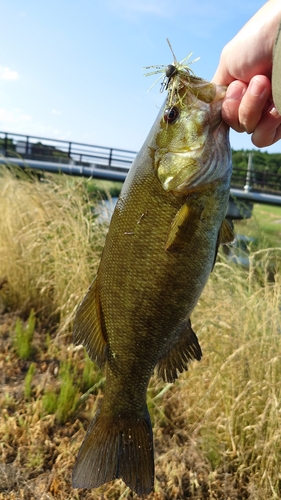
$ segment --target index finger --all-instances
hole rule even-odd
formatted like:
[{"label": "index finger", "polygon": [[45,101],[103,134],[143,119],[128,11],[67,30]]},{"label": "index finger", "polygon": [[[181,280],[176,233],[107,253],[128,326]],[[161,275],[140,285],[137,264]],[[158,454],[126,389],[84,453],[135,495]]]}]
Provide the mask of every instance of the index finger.
[{"label": "index finger", "polygon": [[220,62],[218,67],[212,79],[212,82],[218,85],[228,85],[233,81],[235,80],[232,76],[228,71],[225,65]]},{"label": "index finger", "polygon": [[247,133],[252,133],[255,129],[259,122],[263,114],[265,106],[271,94],[271,84],[269,80],[266,76],[262,75],[258,75],[252,78],[243,96],[239,107],[238,118],[240,125],[243,126]]}]

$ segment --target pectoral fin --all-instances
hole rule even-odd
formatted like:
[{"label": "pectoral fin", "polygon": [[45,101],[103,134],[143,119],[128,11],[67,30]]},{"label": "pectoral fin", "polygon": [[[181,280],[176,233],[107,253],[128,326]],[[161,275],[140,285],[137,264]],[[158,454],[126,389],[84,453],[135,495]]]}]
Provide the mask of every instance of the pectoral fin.
[{"label": "pectoral fin", "polygon": [[79,307],[74,322],[73,338],[76,345],[83,344],[92,360],[97,362],[100,367],[105,363],[107,354],[107,344],[102,328],[102,311],[101,311],[97,285],[97,279],[96,277],[92,284]]},{"label": "pectoral fin", "polygon": [[165,246],[166,251],[174,252],[179,250],[186,240],[191,238],[196,228],[196,224],[200,218],[201,213],[204,208],[192,203],[186,202],[180,209],[177,213],[174,219],[171,224]]}]

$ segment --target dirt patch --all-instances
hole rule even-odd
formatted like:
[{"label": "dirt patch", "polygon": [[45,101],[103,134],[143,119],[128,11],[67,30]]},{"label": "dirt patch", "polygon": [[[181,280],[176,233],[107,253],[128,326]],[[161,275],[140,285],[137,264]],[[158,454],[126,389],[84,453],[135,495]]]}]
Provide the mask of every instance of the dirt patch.
[{"label": "dirt patch", "polygon": [[[52,343],[46,346],[46,329],[36,328],[33,339],[34,345],[32,359],[22,360],[18,358],[13,342],[17,314],[3,314],[0,318],[0,378],[1,384],[0,451],[0,500],[45,500],[56,499],[83,500],[133,498],[139,498],[119,480],[114,481],[95,490],[74,490],[71,484],[71,476],[75,458],[95,409],[96,401],[101,395],[100,390],[90,396],[65,423],[59,423],[55,414],[48,414],[42,407],[42,399],[47,388],[51,387],[55,390],[60,388],[59,374],[61,365],[67,352],[76,368],[77,380],[85,368],[85,364],[83,351],[69,349],[71,338],[65,337],[58,339],[54,333]],[[155,491],[146,498],[156,500],[183,499],[190,498],[200,500],[250,498],[246,481],[229,472],[220,468],[213,470],[209,461],[202,453],[195,440],[191,438],[185,428],[184,420],[179,419],[177,425],[156,425],[154,431],[156,474]],[[167,420],[171,422],[177,418],[177,399],[167,395],[162,404]],[[26,377],[32,362],[35,368],[31,384],[31,395],[26,397]]]}]

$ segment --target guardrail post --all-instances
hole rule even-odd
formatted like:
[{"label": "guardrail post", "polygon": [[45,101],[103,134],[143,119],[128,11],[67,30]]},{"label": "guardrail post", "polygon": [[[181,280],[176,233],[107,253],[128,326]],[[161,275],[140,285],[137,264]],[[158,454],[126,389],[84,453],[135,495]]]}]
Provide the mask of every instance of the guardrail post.
[{"label": "guardrail post", "polygon": [[248,158],[248,164],[246,178],[246,183],[244,187],[244,191],[248,192],[252,190],[251,182],[252,180],[253,166],[252,157],[252,153],[249,153]]},{"label": "guardrail post", "polygon": [[113,149],[111,148],[110,147],[109,160],[108,166],[111,166],[112,157],[112,153]]},{"label": "guardrail post", "polygon": [[4,145],[5,156],[7,156],[8,142],[8,134],[6,133],[5,132]]},{"label": "guardrail post", "polygon": [[72,144],[73,143],[69,142],[68,155],[69,159],[71,156],[71,148]]}]

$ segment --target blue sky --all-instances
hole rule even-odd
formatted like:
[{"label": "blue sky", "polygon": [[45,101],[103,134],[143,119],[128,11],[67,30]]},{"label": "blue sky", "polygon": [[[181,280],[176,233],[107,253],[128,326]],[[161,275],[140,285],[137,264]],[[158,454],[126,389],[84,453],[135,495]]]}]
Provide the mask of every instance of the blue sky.
[{"label": "blue sky", "polygon": [[[263,4],[262,0],[157,0],[0,0],[1,16],[0,45],[0,130],[133,150],[139,150],[154,121],[165,95],[159,93],[160,81],[150,92],[146,92],[158,76],[144,77],[142,67],[151,65],[172,63],[172,56],[165,38],[170,39],[178,61],[193,51],[193,58],[201,57],[193,66],[197,75],[206,79],[211,79],[217,66],[222,48]],[[254,147],[246,134],[231,133],[231,144],[234,149]],[[271,152],[281,152],[281,141],[267,150]]]}]

